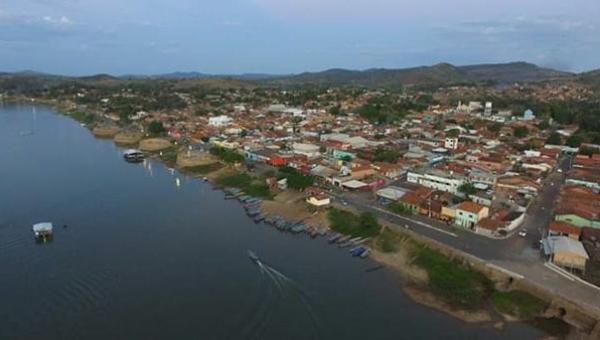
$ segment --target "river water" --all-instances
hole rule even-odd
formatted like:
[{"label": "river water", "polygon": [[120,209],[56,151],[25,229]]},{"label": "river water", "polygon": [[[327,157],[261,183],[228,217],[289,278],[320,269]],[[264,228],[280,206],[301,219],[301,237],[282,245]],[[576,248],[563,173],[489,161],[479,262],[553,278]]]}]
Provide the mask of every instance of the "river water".
[{"label": "river water", "polygon": [[[170,171],[160,163],[130,164],[123,161],[120,149],[110,141],[95,139],[86,128],[46,107],[0,103],[0,339],[394,339],[527,339],[540,337],[540,332],[524,324],[511,324],[501,332],[488,325],[469,325],[410,301],[401,291],[393,274],[385,270],[364,272],[377,263],[353,258],[346,251],[327,245],[324,239],[311,240],[307,237],[282,233],[266,225],[252,223],[237,202],[224,200],[222,192],[213,190],[210,185]],[[55,227],[54,241],[43,244],[34,243],[30,225],[41,221],[52,221]],[[251,248],[270,266],[263,270],[249,259],[247,253]]]}]

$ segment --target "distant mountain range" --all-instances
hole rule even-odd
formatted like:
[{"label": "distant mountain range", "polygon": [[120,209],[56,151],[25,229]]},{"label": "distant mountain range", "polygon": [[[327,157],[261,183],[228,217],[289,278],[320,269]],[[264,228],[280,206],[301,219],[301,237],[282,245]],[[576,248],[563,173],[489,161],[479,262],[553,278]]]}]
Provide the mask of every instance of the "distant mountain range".
[{"label": "distant mountain range", "polygon": [[354,85],[372,87],[382,87],[404,85],[438,85],[474,82],[483,82],[512,83],[517,82],[540,81],[574,76],[574,74],[541,67],[533,64],[522,62],[515,62],[502,64],[486,64],[463,66],[456,66],[446,63],[442,63],[431,66],[425,66],[402,69],[370,69],[362,71],[356,71],[341,69],[334,69],[313,73],[303,73],[298,75],[278,77],[269,80],[272,83],[286,85],[309,84],[322,85]]},{"label": "distant mountain range", "polygon": [[51,75],[32,71],[25,71],[13,73],[0,73],[0,85],[11,79],[18,78],[29,82],[54,83],[60,81],[107,82],[130,80],[161,80],[210,79],[233,80],[263,85],[284,86],[316,85],[325,86],[343,86],[348,85],[370,87],[427,86],[435,86],[468,83],[477,83],[488,82],[504,84],[519,82],[532,82],[559,79],[579,79],[585,82],[596,84],[600,84],[600,70],[592,71],[578,74],[540,67],[534,64],[523,62],[511,62],[511,63],[456,66],[446,63],[442,63],[434,65],[400,69],[387,69],[379,68],[364,70],[331,69],[319,72],[307,72],[298,74],[286,75],[253,74],[227,75],[209,74],[197,72],[177,72],[154,75],[131,75],[115,76],[107,74],[103,74],[81,77],[71,77]]}]

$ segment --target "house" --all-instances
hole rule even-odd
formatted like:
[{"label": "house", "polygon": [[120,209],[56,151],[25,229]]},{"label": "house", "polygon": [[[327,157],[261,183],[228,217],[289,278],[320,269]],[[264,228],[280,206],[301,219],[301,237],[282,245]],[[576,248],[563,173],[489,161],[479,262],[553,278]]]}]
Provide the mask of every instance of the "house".
[{"label": "house", "polygon": [[398,187],[397,187],[392,186],[380,189],[376,192],[376,195],[380,198],[390,201],[397,201],[403,197],[407,192],[407,191],[403,189]]},{"label": "house", "polygon": [[551,236],[542,240],[545,255],[556,265],[569,269],[574,269],[583,272],[585,271],[586,263],[589,257],[582,243],[567,236]]},{"label": "house", "polygon": [[308,188],[305,190],[306,198],[306,202],[311,205],[317,207],[321,207],[329,205],[331,203],[330,198],[324,191],[317,188],[311,187],[312,188]]},{"label": "house", "polygon": [[567,223],[554,221],[549,223],[548,230],[548,236],[566,236],[576,240],[580,240],[579,239],[582,233],[582,229]]},{"label": "house", "polygon": [[496,219],[491,218],[487,217],[482,219],[481,219],[475,228],[475,232],[484,235],[488,236],[492,236],[498,234],[505,227],[505,223]]},{"label": "house", "polygon": [[283,167],[288,165],[290,157],[285,157],[281,155],[272,155],[268,161],[266,162],[270,165],[276,167]]},{"label": "house", "polygon": [[454,137],[455,138],[450,137],[446,137],[444,143],[444,148],[452,150],[456,150],[458,147],[458,138]]},{"label": "house", "polygon": [[292,145],[292,149],[295,154],[303,155],[307,157],[308,159],[312,159],[316,158],[320,156],[319,147],[319,146],[313,144],[299,143],[293,143]]},{"label": "house", "polygon": [[465,228],[474,229],[478,222],[484,218],[488,217],[489,213],[489,208],[470,201],[465,201],[456,206],[455,224]]},{"label": "house", "polygon": [[533,180],[524,176],[504,176],[497,179],[497,188],[506,191],[508,191],[527,196],[536,196],[538,192],[541,188],[540,184]]},{"label": "house", "polygon": [[442,208],[441,212],[440,219],[449,223],[454,221],[456,214],[456,210],[454,207],[443,205]]},{"label": "house", "polygon": [[438,219],[442,219],[442,211],[443,205],[440,201],[432,199],[427,199],[422,202],[419,208],[419,213],[430,218]]},{"label": "house", "polygon": [[565,181],[566,184],[572,184],[584,186],[589,188],[597,192],[600,191],[600,171],[597,170],[574,168],[569,172]]},{"label": "house", "polygon": [[435,169],[429,169],[423,172],[417,171],[409,171],[407,174],[407,182],[414,183],[433,189],[457,194],[458,192],[458,188],[466,182],[465,178],[460,175],[455,175],[452,171],[446,172]]},{"label": "house", "polygon": [[232,118],[228,116],[224,115],[219,115],[221,116],[209,117],[208,125],[218,127],[224,126],[228,124],[232,121]]},{"label": "house", "polygon": [[413,192],[408,192],[399,199],[398,202],[400,205],[409,210],[414,214],[418,213],[420,209],[421,204],[426,200],[426,198],[419,196],[417,193]]},{"label": "house", "polygon": [[377,170],[378,170],[379,174],[388,178],[393,179],[400,177],[406,173],[406,172],[401,165],[395,164],[379,163],[377,163],[372,166]]},{"label": "house", "polygon": [[559,203],[555,210],[555,221],[565,222],[581,228],[586,227],[600,229],[600,206],[589,205],[585,204],[575,204],[571,202],[559,202]]},{"label": "house", "polygon": [[363,182],[356,180],[351,180],[344,182],[340,185],[345,188],[353,191],[362,189],[363,188],[367,187],[367,184]]},{"label": "house", "polygon": [[525,110],[523,115],[522,120],[528,121],[536,119],[535,118],[534,112],[530,109],[526,109],[528,110]]},{"label": "house", "polygon": [[494,199],[495,199],[494,195],[490,192],[486,192],[486,191],[481,190],[469,195],[469,199],[475,203],[486,206],[491,206]]}]

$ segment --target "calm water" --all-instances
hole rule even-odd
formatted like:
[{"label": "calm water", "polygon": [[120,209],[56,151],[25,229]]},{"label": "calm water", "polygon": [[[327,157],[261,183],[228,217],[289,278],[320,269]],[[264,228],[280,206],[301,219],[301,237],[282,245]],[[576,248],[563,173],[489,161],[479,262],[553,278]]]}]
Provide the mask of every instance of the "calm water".
[{"label": "calm water", "polygon": [[[48,108],[6,104],[0,107],[0,339],[425,339],[525,339],[538,337],[541,333],[522,324],[514,324],[500,333],[489,326],[466,325],[447,316],[413,303],[402,294],[393,275],[385,270],[368,273],[364,270],[377,264],[367,260],[352,259],[345,251],[327,245],[324,239],[316,240],[281,233],[270,227],[250,221],[237,202],[223,200],[223,194],[206,184],[170,172],[159,163],[129,164],[123,161],[119,149],[110,141],[98,140],[72,120],[58,115]],[[31,224],[40,221],[52,221],[55,225],[55,240],[46,244],[36,244],[32,238]],[[247,257],[247,249],[252,249],[272,267],[290,279],[283,278],[272,271],[263,271]],[[181,188],[174,185],[177,177],[181,179]]]}]

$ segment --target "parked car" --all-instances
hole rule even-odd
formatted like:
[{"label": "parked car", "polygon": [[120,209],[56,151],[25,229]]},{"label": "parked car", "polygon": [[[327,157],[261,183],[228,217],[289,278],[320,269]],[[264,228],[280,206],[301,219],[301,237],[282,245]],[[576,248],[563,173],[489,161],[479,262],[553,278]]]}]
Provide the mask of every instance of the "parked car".
[{"label": "parked car", "polygon": [[524,230],[522,230],[518,232],[518,235],[522,237],[525,237],[527,234],[528,233]]}]

